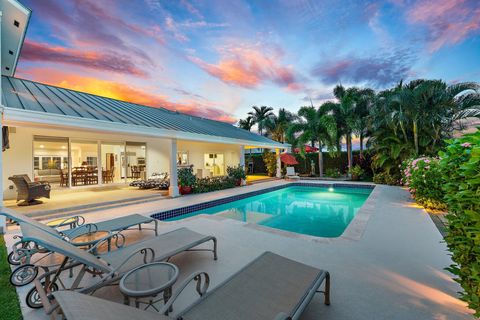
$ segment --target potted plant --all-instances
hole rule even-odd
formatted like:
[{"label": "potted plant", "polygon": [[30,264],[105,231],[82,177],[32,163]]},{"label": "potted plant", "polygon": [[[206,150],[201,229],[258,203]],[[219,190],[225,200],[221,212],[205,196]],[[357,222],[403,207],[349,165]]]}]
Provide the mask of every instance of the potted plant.
[{"label": "potted plant", "polygon": [[178,169],[178,177],[179,191],[182,195],[191,193],[192,191],[192,187],[195,183],[196,179],[195,175],[193,173],[193,169],[191,165],[190,167],[186,167]]},{"label": "potted plant", "polygon": [[351,180],[353,181],[357,181],[359,180],[361,175],[363,175],[364,171],[359,165],[355,165],[349,169],[349,172],[351,176]]},{"label": "potted plant", "polygon": [[235,167],[227,167],[227,175],[235,180],[235,184],[236,186],[240,186],[242,182],[242,180],[245,180],[246,178],[246,174],[244,168],[241,166],[239,165]]}]

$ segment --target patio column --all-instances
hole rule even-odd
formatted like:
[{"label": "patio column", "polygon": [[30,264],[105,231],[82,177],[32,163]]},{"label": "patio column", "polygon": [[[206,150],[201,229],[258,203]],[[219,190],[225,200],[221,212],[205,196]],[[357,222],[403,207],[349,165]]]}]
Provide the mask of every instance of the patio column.
[{"label": "patio column", "polygon": [[170,180],[169,195],[172,197],[178,197],[179,195],[178,183],[177,154],[177,140],[172,138],[171,142],[170,155],[170,164],[169,169],[170,167]]},{"label": "patio column", "polygon": [[281,166],[280,153],[280,149],[278,148],[275,149],[276,154],[277,166],[276,172],[276,176],[277,178],[281,178]]},{"label": "patio column", "polygon": [[[245,148],[242,144],[239,149],[240,149],[239,155],[240,154],[239,164],[244,170],[245,172]],[[246,180],[242,178],[241,185],[246,185]]]},{"label": "patio column", "polygon": [[[2,143],[2,149],[0,152],[0,207],[3,207],[3,192],[4,194],[3,185],[3,115],[4,109],[3,111],[3,106],[0,106],[0,140]],[[6,232],[6,220],[5,216],[1,215],[0,216],[0,234],[2,234]],[[1,11],[0,13],[0,25],[1,23]],[[1,88],[0,91],[0,97],[2,96],[1,93]],[[0,81],[0,89],[1,87],[1,79]]]},{"label": "patio column", "polygon": [[[2,79],[0,76],[0,140],[2,143],[2,149],[0,152],[0,207],[3,207],[3,196],[4,192],[3,185],[3,115],[4,111],[3,106],[3,101],[2,83]],[[6,220],[5,216],[1,215],[0,218],[0,234],[5,233],[6,229]],[[1,51],[1,33],[2,11],[0,11],[0,53]],[[0,60],[0,71],[3,68],[1,62],[1,57]]]}]

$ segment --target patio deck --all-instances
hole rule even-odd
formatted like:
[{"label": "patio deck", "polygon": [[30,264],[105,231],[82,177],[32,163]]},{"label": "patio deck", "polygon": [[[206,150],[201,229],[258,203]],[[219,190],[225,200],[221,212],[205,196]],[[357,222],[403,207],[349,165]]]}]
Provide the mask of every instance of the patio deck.
[{"label": "patio deck", "polygon": [[[360,210],[368,210],[372,213],[365,230],[359,240],[338,239],[332,240],[321,238],[315,239],[281,233],[232,220],[201,216],[186,220],[160,224],[160,233],[183,226],[202,233],[216,235],[219,243],[219,261],[214,261],[209,253],[191,252],[178,255],[171,261],[179,266],[181,275],[178,283],[195,270],[207,271],[211,277],[211,287],[214,287],[264,251],[268,250],[329,271],[332,276],[331,306],[324,306],[320,296],[316,296],[301,319],[369,319],[474,319],[465,304],[455,297],[460,288],[443,268],[451,263],[439,232],[426,212],[414,205],[406,191],[398,187],[376,186],[376,200]],[[140,204],[93,213],[86,216],[90,222],[135,212],[149,214],[174,207],[190,204],[285,183],[281,181],[273,181],[247,187]],[[24,298],[30,287],[18,288],[25,319],[47,319],[42,310],[32,310],[24,305]],[[95,295],[120,302],[122,298],[117,287],[100,289]],[[175,309],[180,310],[195,299],[193,287],[181,297]],[[11,228],[5,238],[10,245],[13,235],[19,231]],[[141,236],[137,231],[128,231],[131,237]],[[152,233],[141,234],[150,237]]]},{"label": "patio deck", "polygon": [[33,217],[45,218],[63,216],[75,214],[81,214],[95,210],[100,210],[118,206],[119,205],[127,205],[135,203],[142,203],[166,198],[168,195],[168,190],[148,189],[142,190],[136,187],[130,187],[123,184],[119,185],[74,189],[76,188],[69,189],[67,188],[51,190],[51,199],[42,198],[43,203],[38,205],[28,206],[17,206],[15,200],[5,200],[3,205]]}]

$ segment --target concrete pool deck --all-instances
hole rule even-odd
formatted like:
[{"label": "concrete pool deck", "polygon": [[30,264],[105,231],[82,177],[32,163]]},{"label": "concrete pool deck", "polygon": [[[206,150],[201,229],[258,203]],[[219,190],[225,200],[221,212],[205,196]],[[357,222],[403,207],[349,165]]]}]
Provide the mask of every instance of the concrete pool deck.
[{"label": "concrete pool deck", "polygon": [[[238,221],[213,217],[199,216],[189,219],[160,224],[159,231],[164,232],[183,226],[204,234],[212,234],[218,238],[219,248],[219,261],[213,261],[211,254],[203,252],[189,252],[181,254],[170,261],[179,266],[181,274],[178,283],[195,270],[205,270],[211,277],[211,289],[264,251],[268,250],[329,271],[332,276],[331,306],[324,306],[320,295],[314,298],[301,319],[439,319],[473,319],[464,302],[459,300],[456,293],[460,288],[443,269],[451,263],[446,247],[439,232],[427,213],[412,202],[407,192],[401,188],[380,185],[375,188],[376,200],[365,204],[370,206],[371,214],[365,224],[365,228],[358,239],[344,239],[336,241],[318,241],[253,227]],[[212,193],[165,200],[92,213],[85,217],[91,222],[131,213],[148,214],[218,198],[286,183],[282,181],[274,181],[237,189],[224,190]],[[26,307],[24,300],[30,286],[18,288],[25,319],[48,319],[42,310],[33,310]],[[116,286],[98,291],[95,295],[120,302],[122,298]],[[194,288],[185,293],[174,307],[179,311],[195,299]],[[135,230],[127,233],[130,238],[154,235],[147,231],[140,233]],[[12,227],[4,238],[10,246],[13,236],[19,230]]]}]

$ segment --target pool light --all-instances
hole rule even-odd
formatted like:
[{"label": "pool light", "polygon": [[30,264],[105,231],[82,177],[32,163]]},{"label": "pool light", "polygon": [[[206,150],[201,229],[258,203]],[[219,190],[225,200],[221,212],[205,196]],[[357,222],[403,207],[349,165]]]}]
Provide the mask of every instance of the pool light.
[{"label": "pool light", "polygon": [[329,192],[333,192],[334,190],[334,188],[333,187],[329,187],[328,190]]}]

